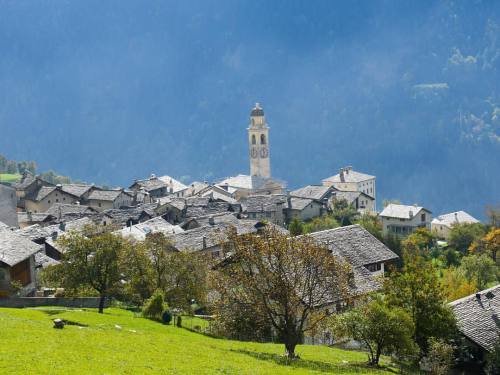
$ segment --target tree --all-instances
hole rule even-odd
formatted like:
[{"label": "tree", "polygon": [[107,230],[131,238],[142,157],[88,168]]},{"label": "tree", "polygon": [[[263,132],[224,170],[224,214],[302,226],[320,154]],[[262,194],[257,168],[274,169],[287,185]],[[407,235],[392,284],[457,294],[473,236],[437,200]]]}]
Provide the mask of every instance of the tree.
[{"label": "tree", "polygon": [[324,247],[319,245],[308,236],[289,237],[272,229],[265,229],[261,235],[249,234],[239,235],[232,229],[227,234],[228,241],[222,244],[227,253],[231,252],[231,257],[217,267],[211,277],[211,284],[219,297],[213,307],[217,316],[220,310],[232,306],[252,306],[257,318],[268,321],[284,344],[288,358],[295,358],[295,346],[301,342],[304,332],[311,330],[327,316],[327,312],[317,313],[318,308],[349,298],[350,266],[334,256]]},{"label": "tree", "polygon": [[141,306],[152,294],[155,289],[154,277],[154,273],[151,260],[146,247],[143,242],[134,242],[124,248],[120,262],[121,263],[120,267],[126,281],[123,290],[124,296],[128,301]]},{"label": "tree", "polygon": [[489,224],[494,228],[499,228],[500,226],[500,206],[490,206],[486,208],[486,210],[487,216],[489,220]]},{"label": "tree", "polygon": [[146,301],[142,310],[143,316],[152,319],[159,321],[162,317],[163,312],[168,309],[168,305],[164,302],[163,291],[157,289],[150,298]]},{"label": "tree", "polygon": [[497,255],[500,251],[500,228],[492,228],[490,231],[484,238],[485,247],[487,251],[493,260],[493,261],[497,262]]},{"label": "tree", "polygon": [[71,232],[58,239],[64,250],[60,264],[54,266],[61,286],[70,289],[77,289],[81,287],[89,287],[97,292],[100,298],[99,305],[99,313],[103,313],[105,298],[111,296],[116,289],[120,286],[121,275],[119,267],[119,262],[125,243],[123,239],[110,233],[104,233],[89,237],[79,233]]},{"label": "tree", "polygon": [[402,241],[402,246],[407,252],[413,251],[417,251],[421,253],[428,254],[430,249],[434,246],[435,242],[434,236],[428,229],[424,228],[417,228],[414,232],[409,235],[406,239]]},{"label": "tree", "polygon": [[300,235],[304,233],[304,228],[302,223],[299,219],[295,217],[290,223],[288,227],[288,231],[289,230],[291,235],[294,236]]},{"label": "tree", "polygon": [[303,224],[303,233],[306,234],[315,232],[329,229],[333,229],[339,227],[339,223],[334,219],[332,215],[328,214],[329,215],[324,215],[320,217],[315,217],[310,221]]},{"label": "tree", "polygon": [[360,214],[357,211],[353,206],[348,203],[346,199],[332,199],[332,215],[337,222],[340,223],[340,226],[352,225]]},{"label": "tree", "polygon": [[446,338],[455,333],[455,319],[451,310],[446,304],[445,296],[440,287],[438,277],[435,269],[431,262],[427,261],[421,254],[405,251],[403,256],[404,260],[404,265],[401,271],[393,273],[391,277],[384,279],[384,290],[388,303],[392,306],[404,308],[410,315],[415,327],[415,334],[414,338],[423,353],[427,353],[429,337]]},{"label": "tree", "polygon": [[473,242],[480,239],[485,236],[486,232],[484,225],[480,223],[461,223],[453,225],[450,231],[449,240],[449,246],[455,249],[465,255]]},{"label": "tree", "polygon": [[454,267],[450,267],[450,268],[446,270],[442,279],[441,284],[446,300],[450,302],[471,295],[477,291],[477,287],[475,281],[469,281],[464,275],[462,271]]},{"label": "tree", "polygon": [[403,355],[415,352],[415,344],[412,339],[414,332],[414,325],[410,316],[404,309],[397,307],[388,307],[380,297],[368,303],[338,316],[334,316],[332,320],[332,330],[334,335],[343,338],[350,338],[362,342],[368,348],[369,354],[369,365],[378,366],[380,357],[382,353]]},{"label": "tree", "polygon": [[500,341],[498,341],[495,345],[492,352],[489,353],[486,357],[486,363],[485,370],[486,374],[491,375],[495,375],[500,373]]},{"label": "tree", "polygon": [[497,280],[498,269],[496,264],[486,253],[481,255],[470,255],[462,258],[461,264],[459,268],[463,273],[466,279],[470,282],[474,282],[480,290],[486,288],[488,283]]},{"label": "tree", "polygon": [[429,340],[429,352],[427,357],[427,361],[429,365],[430,369],[430,373],[433,375],[446,375],[452,365],[453,361],[454,350],[454,346],[441,339],[431,338]]},{"label": "tree", "polygon": [[368,212],[364,212],[355,223],[358,224],[369,232],[380,241],[383,241],[382,225],[376,214]]}]

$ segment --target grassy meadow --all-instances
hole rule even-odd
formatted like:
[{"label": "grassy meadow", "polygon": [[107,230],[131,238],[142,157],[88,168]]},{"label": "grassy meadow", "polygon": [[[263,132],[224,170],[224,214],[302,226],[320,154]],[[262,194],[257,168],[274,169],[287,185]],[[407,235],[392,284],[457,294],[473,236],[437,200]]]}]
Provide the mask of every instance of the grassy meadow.
[{"label": "grassy meadow", "polygon": [[14,183],[18,181],[21,177],[21,175],[17,174],[4,174],[0,173],[0,182]]},{"label": "grassy meadow", "polygon": [[[0,374],[326,374],[383,374],[396,373],[394,369],[373,369],[365,366],[366,354],[362,352],[348,351],[320,346],[299,346],[296,351],[301,357],[288,365],[282,354],[284,350],[283,345],[242,342],[213,338],[171,325],[167,326],[142,318],[131,312],[119,309],[108,309],[101,315],[92,310],[38,309],[12,309],[0,308]],[[61,330],[52,328],[54,318],[60,318],[70,322]]]}]

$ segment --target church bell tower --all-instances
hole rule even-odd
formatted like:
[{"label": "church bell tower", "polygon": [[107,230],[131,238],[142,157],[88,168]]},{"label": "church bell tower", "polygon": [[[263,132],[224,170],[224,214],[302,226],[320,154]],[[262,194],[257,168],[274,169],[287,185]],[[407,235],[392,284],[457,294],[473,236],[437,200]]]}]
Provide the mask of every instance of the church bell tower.
[{"label": "church bell tower", "polygon": [[248,130],[249,153],[250,159],[250,175],[268,178],[271,178],[269,151],[269,128],[266,123],[263,110],[257,102],[255,106],[252,110],[250,116],[250,124]]}]

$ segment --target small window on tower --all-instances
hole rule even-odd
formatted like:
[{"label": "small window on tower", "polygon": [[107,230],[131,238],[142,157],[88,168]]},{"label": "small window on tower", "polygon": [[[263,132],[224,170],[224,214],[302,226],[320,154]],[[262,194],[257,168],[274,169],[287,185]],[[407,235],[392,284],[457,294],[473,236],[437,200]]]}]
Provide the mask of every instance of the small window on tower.
[{"label": "small window on tower", "polygon": [[266,138],[264,134],[261,134],[261,144],[266,144]]},{"label": "small window on tower", "polygon": [[254,144],[256,144],[256,139],[255,135],[252,135],[252,144],[256,145]]}]

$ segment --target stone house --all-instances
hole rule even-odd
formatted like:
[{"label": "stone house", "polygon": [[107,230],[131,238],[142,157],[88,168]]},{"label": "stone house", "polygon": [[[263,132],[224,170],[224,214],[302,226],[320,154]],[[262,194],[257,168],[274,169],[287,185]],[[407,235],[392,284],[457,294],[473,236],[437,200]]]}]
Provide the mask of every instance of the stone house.
[{"label": "stone house", "polygon": [[14,188],[4,185],[0,184],[0,221],[12,227],[18,227],[17,206],[17,202],[16,191]]},{"label": "stone house", "polygon": [[286,219],[285,215],[288,208],[288,200],[286,195],[280,194],[273,194],[269,195],[255,195],[249,196],[245,199],[242,202],[243,209],[249,219],[265,221],[280,226],[284,226]]},{"label": "stone house", "polygon": [[392,204],[392,203],[385,207],[383,211],[379,214],[383,227],[383,234],[391,233],[399,236],[404,237],[412,233],[416,228],[425,228],[431,231],[432,212],[426,208],[415,205]]},{"label": "stone house", "polygon": [[10,295],[11,291],[11,282],[15,281],[20,283],[23,288],[19,291],[20,295],[27,295],[31,294],[35,291],[36,287],[35,258],[35,254],[42,250],[41,246],[8,229],[0,229],[0,297],[6,297]]},{"label": "stone house", "polygon": [[371,213],[375,212],[375,199],[372,197],[362,192],[358,191],[336,191],[330,199],[329,203],[329,207],[332,207],[333,203],[333,200],[337,199],[339,200],[343,199],[345,200],[360,213],[367,212]]},{"label": "stone house", "polygon": [[471,223],[479,223],[479,220],[478,220],[467,213],[463,211],[458,211],[450,213],[441,215],[433,219],[431,223],[431,228],[432,232],[438,236],[439,238],[448,239],[450,232],[454,224]]},{"label": "stone house", "polygon": [[101,212],[110,209],[118,209],[122,207],[128,207],[132,205],[134,197],[130,194],[126,192],[122,189],[116,190],[106,190],[94,189],[90,194],[87,199],[89,206],[95,210]]},{"label": "stone house", "polygon": [[168,184],[154,175],[153,173],[148,179],[139,180],[135,180],[133,184],[129,188],[130,190],[135,191],[139,191],[141,190],[147,192],[152,199],[154,199],[166,196],[170,194]]},{"label": "stone house", "polygon": [[363,267],[374,275],[383,275],[387,264],[396,260],[398,256],[380,241],[371,234],[365,229],[359,225],[352,225],[343,227],[316,232],[309,234],[313,239],[328,247],[332,254],[347,260],[353,267]]},{"label": "stone house", "polygon": [[345,191],[354,191],[361,192],[373,198],[373,213],[376,209],[376,177],[374,176],[352,170],[352,166],[348,166],[340,169],[338,174],[322,180],[322,184],[325,186],[332,186],[338,190]]},{"label": "stone house", "polygon": [[80,196],[76,195],[64,190],[61,184],[56,186],[43,186],[40,188],[33,194],[29,196],[25,196],[24,200],[25,204],[25,208],[27,212],[40,213],[47,212],[53,204],[58,203],[74,204],[80,200]]},{"label": "stone house", "polygon": [[294,219],[298,219],[302,221],[306,221],[312,219],[312,218],[321,216],[325,211],[323,203],[314,199],[297,197],[288,197],[288,206],[286,210],[286,222],[288,223]]},{"label": "stone house", "polygon": [[17,206],[21,208],[25,208],[25,198],[28,196],[33,196],[41,187],[46,186],[54,186],[54,185],[38,177],[36,177],[28,171],[25,171],[22,176],[20,181],[19,181],[12,186],[16,191],[17,202]]},{"label": "stone house", "polygon": [[154,217],[159,216],[155,213],[155,209],[157,205],[155,202],[151,204],[145,204],[133,207],[126,207],[118,209],[110,209],[103,211],[101,220],[100,224],[105,226],[108,225],[129,226],[152,219]]},{"label": "stone house", "polygon": [[282,182],[271,178],[254,175],[253,176],[240,174],[236,176],[227,178],[216,184],[218,186],[229,192],[238,201],[252,195],[285,194],[285,184]]}]

